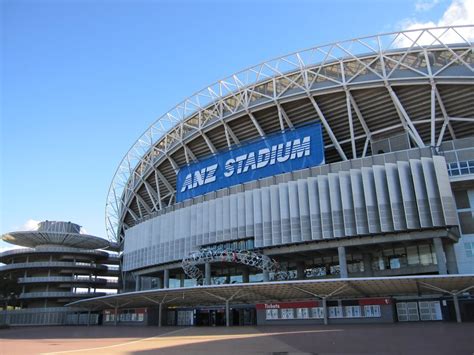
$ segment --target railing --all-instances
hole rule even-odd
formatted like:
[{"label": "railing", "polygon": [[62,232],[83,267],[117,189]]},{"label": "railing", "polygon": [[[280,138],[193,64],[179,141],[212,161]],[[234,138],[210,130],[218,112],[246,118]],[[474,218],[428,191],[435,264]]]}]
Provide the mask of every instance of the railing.
[{"label": "railing", "polygon": [[13,255],[32,254],[65,253],[80,254],[84,254],[97,256],[102,258],[106,257],[110,257],[108,253],[103,251],[95,250],[81,249],[62,247],[42,247],[40,248],[23,248],[8,250],[0,253],[0,258]]},{"label": "railing", "polygon": [[43,277],[24,277],[18,278],[18,283],[40,283],[44,282],[49,283],[65,282],[78,283],[84,283],[103,284],[107,284],[109,280],[101,278],[94,279],[94,277],[90,278],[85,276],[86,277],[79,277],[57,276],[45,276]]},{"label": "railing", "polygon": [[96,269],[102,270],[112,270],[104,265],[98,264],[77,263],[71,262],[65,262],[47,261],[44,262],[32,262],[16,263],[0,266],[0,271],[5,271],[19,269],[49,268],[82,268],[91,269],[98,270]]},{"label": "railing", "polygon": [[105,292],[48,292],[36,292],[22,293],[19,295],[19,299],[43,298],[45,298],[75,297],[83,298],[88,297],[98,297],[103,296],[108,294]]}]

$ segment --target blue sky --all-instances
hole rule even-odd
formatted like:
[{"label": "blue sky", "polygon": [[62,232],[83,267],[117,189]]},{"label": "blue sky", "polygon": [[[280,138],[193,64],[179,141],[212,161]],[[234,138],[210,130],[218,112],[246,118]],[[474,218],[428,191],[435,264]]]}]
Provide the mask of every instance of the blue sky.
[{"label": "blue sky", "polygon": [[[446,24],[459,20],[473,24],[472,7],[467,0],[377,1],[304,1],[300,0],[276,1],[134,1],[90,0],[84,1],[2,0],[1,5],[1,88],[0,233],[24,228],[28,220],[63,220],[78,222],[91,234],[105,236],[104,205],[109,185],[117,165],[130,146],[153,121],[187,96],[221,78],[259,62],[297,50],[329,42],[427,24]],[[453,6],[461,7],[461,11],[452,11]]]}]

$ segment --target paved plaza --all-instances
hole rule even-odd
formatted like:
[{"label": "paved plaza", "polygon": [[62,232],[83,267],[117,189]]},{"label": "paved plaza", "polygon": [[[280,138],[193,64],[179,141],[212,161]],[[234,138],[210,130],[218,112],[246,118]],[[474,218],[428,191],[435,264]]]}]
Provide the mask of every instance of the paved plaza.
[{"label": "paved plaza", "polygon": [[474,350],[472,339],[474,332],[474,323],[457,324],[451,323],[420,323],[416,324],[301,326],[233,327],[190,327],[186,328],[174,327],[61,327],[15,328],[7,330],[0,330],[0,355],[29,354],[134,354],[138,355],[153,354],[339,354],[472,354]]}]

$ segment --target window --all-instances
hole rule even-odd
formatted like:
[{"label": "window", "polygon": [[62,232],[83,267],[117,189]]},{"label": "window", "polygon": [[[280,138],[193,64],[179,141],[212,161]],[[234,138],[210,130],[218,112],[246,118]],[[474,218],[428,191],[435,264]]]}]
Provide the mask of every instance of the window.
[{"label": "window", "polygon": [[343,316],[342,307],[337,306],[335,307],[328,307],[329,309],[329,318],[343,318]]},{"label": "window", "polygon": [[294,319],[294,309],[290,308],[282,309],[281,310],[281,319]]},{"label": "window", "polygon": [[296,310],[298,320],[299,319],[308,319],[309,317],[309,313],[308,308],[297,308]]},{"label": "window", "polygon": [[312,318],[321,319],[325,318],[324,317],[324,312],[323,307],[313,307],[312,309],[311,307],[312,314]]},{"label": "window", "polygon": [[368,318],[377,317],[381,317],[381,312],[380,305],[368,305],[364,306],[364,311],[365,317],[370,317]]},{"label": "window", "polygon": [[346,317],[351,318],[356,318],[361,317],[361,307],[359,306],[347,306],[346,305],[345,310]]},{"label": "window", "polygon": [[467,258],[468,257],[474,257],[474,242],[465,242],[464,245],[465,250]]},{"label": "window", "polygon": [[269,320],[273,320],[278,319],[278,309],[267,309],[266,312],[266,319]]},{"label": "window", "polygon": [[474,234],[474,219],[472,215],[472,211],[463,211],[465,212],[460,212],[458,213],[461,230],[462,234]]}]

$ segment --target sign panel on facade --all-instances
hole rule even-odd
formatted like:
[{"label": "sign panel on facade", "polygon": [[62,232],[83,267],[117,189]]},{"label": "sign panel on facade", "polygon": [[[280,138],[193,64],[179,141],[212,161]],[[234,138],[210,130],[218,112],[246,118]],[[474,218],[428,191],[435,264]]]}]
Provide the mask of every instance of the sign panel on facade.
[{"label": "sign panel on facade", "polygon": [[178,202],[213,191],[235,185],[275,175],[324,164],[324,146],[322,136],[322,129],[320,123],[316,123],[275,135],[270,136],[216,155],[202,161],[182,167],[177,175],[176,201]]}]

